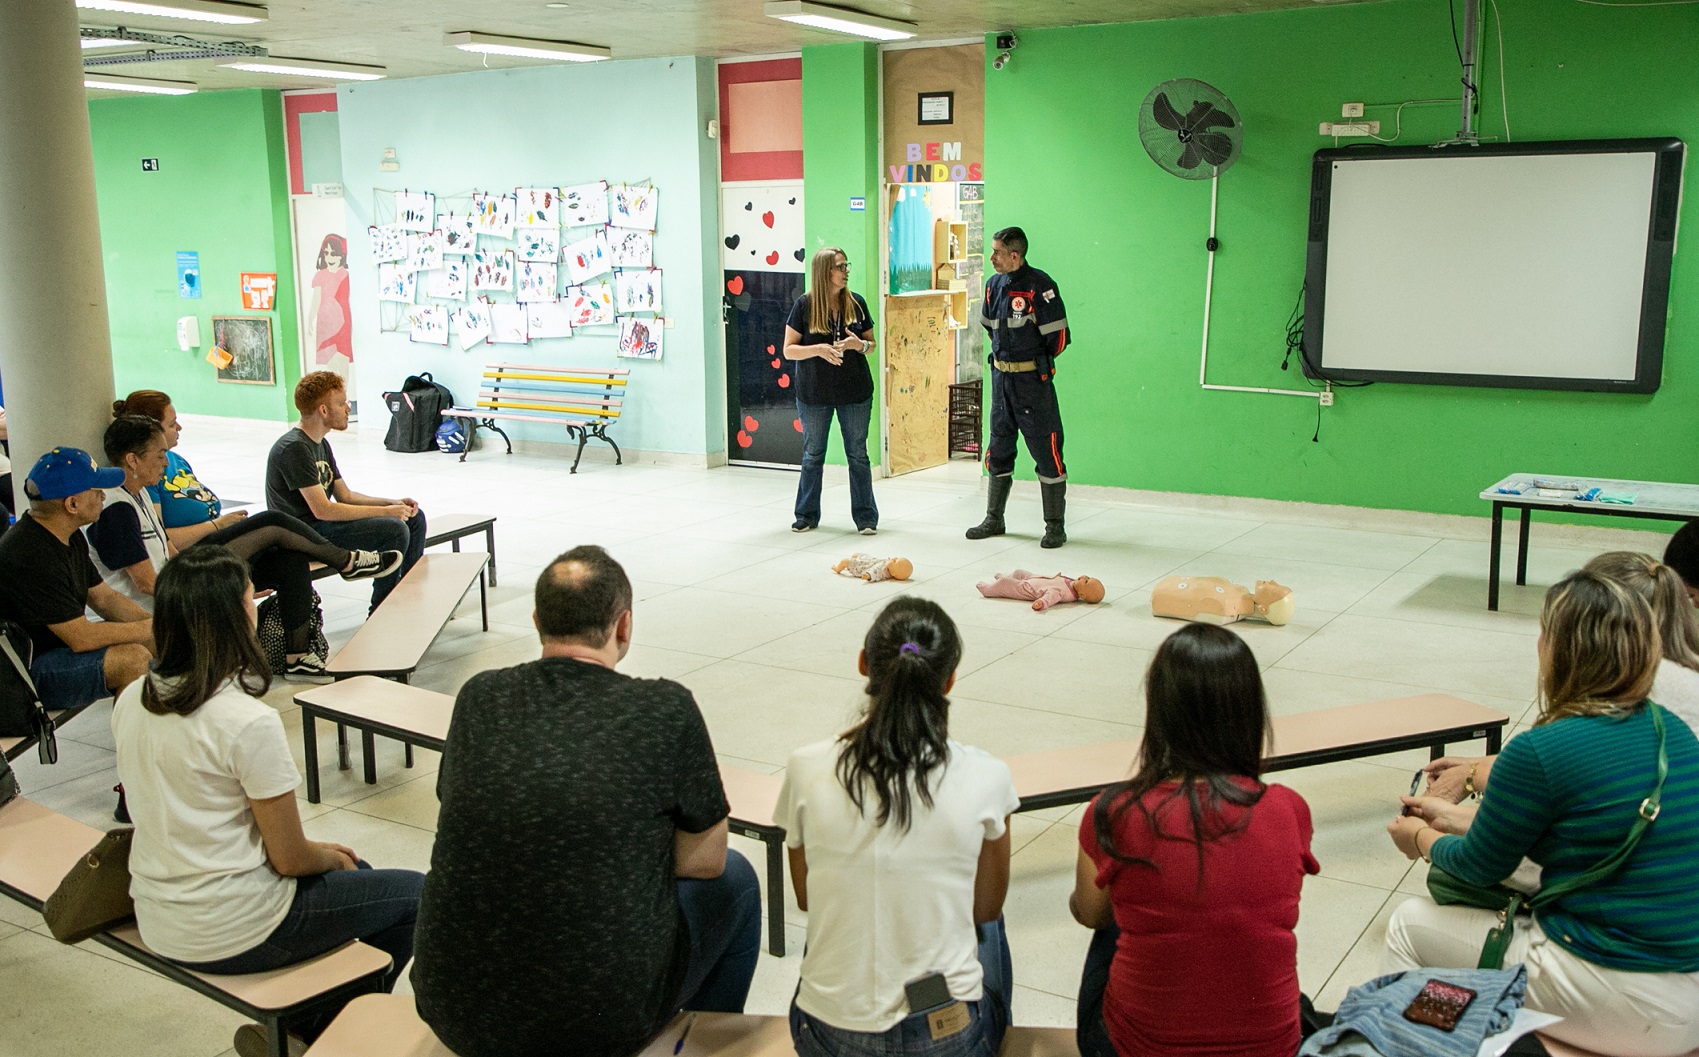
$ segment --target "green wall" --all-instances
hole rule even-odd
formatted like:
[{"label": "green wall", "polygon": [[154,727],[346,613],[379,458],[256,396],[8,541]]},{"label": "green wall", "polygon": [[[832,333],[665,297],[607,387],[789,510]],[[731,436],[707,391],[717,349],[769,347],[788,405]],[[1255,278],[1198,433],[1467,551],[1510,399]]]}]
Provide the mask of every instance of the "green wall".
[{"label": "green wall", "polygon": [[[878,220],[880,213],[878,94],[880,81],[878,51],[873,44],[852,43],[806,47],[802,51],[805,227],[810,256],[825,244],[842,246],[853,265],[849,288],[862,295],[876,316],[880,309]],[[882,462],[881,396],[882,352],[870,357],[874,383],[873,416],[869,431],[870,455],[876,463]],[[844,463],[841,447],[829,445],[827,456],[829,462]],[[850,212],[849,198],[865,198],[865,212]]]},{"label": "green wall", "polygon": [[[285,421],[293,416],[290,394],[300,373],[288,189],[280,98],[274,90],[240,90],[176,97],[93,100],[90,115],[117,393],[152,387],[170,393],[179,411]],[[204,357],[211,345],[213,315],[270,315],[278,385],[268,386],[219,383]],[[240,272],[277,272],[279,289],[273,313],[250,313],[241,308]],[[175,253],[179,250],[199,252],[204,296],[198,300],[177,297]],[[190,313],[200,318],[201,348],[185,352],[177,349],[176,319]],[[142,172],[143,157],[160,158],[159,172]]]},{"label": "green wall", "polygon": [[[1297,367],[1281,372],[1284,327],[1303,280],[1310,155],[1333,142],[1315,135],[1318,121],[1339,119],[1340,104],[1442,97],[1458,91],[1458,66],[1445,14],[1429,0],[1399,0],[1313,10],[1051,30],[1024,30],[1010,66],[987,72],[987,231],[1017,223],[1027,230],[1032,263],[1055,276],[1066,299],[1072,342],[1056,378],[1066,424],[1066,462],[1075,483],[1470,514],[1484,513],[1478,491],[1509,472],[1529,471],[1699,482],[1693,411],[1699,398],[1699,328],[1689,291],[1698,273],[1684,255],[1675,259],[1663,387],[1650,397],[1386,384],[1340,392],[1335,406],[1322,411],[1319,443],[1314,399],[1204,391],[1197,384],[1210,187],[1169,176],[1148,159],[1136,136],[1138,106],[1154,84],[1181,76],[1208,81],[1235,101],[1246,129],[1243,157],[1221,180],[1209,382],[1304,389]],[[1674,136],[1699,144],[1699,78],[1688,74],[1699,51],[1699,23],[1687,7],[1618,9],[1543,0],[1497,0],[1503,12],[1508,110],[1515,140]],[[1429,144],[1457,131],[1458,107],[1406,108],[1402,144]],[[1482,133],[1503,136],[1495,26],[1484,34]],[[1683,199],[1683,225],[1693,231],[1696,196]],[[1393,111],[1369,112],[1390,136]],[[810,219],[818,196],[810,154]]]}]

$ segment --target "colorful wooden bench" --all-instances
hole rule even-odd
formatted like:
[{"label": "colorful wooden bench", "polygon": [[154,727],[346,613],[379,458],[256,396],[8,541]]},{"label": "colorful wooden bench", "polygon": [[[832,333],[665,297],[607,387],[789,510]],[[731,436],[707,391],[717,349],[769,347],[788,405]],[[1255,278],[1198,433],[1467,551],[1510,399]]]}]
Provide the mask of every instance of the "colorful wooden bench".
[{"label": "colorful wooden bench", "polygon": [[467,447],[460,455],[462,463],[472,449],[480,426],[502,435],[510,455],[513,442],[497,421],[538,422],[563,427],[578,444],[571,472],[575,474],[588,439],[594,438],[606,442],[616,454],[616,465],[622,463],[622,453],[607,431],[620,417],[630,371],[625,369],[565,367],[524,364],[496,363],[486,366],[477,398],[472,407],[451,407],[442,414],[465,420],[469,433]]}]

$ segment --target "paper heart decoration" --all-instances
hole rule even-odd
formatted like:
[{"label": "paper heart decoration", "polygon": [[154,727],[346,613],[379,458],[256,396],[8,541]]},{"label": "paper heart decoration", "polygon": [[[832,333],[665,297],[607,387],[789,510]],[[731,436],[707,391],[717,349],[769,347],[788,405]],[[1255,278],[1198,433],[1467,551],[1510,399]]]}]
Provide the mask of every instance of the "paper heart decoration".
[{"label": "paper heart decoration", "polygon": [[758,432],[759,427],[759,422],[751,416],[746,415],[743,421],[744,429],[750,433]]},{"label": "paper heart decoration", "polygon": [[798,418],[793,420],[793,427],[795,431],[800,433],[803,432],[803,427],[801,419]]},{"label": "paper heart decoration", "polygon": [[789,374],[781,374],[778,380],[778,383],[781,388],[789,388],[791,381]]},{"label": "paper heart decoration", "polygon": [[775,352],[775,347],[773,344],[769,344],[766,348],[767,353],[772,354]]},{"label": "paper heart decoration", "polygon": [[734,234],[725,238],[724,242],[728,249],[736,249],[739,245],[741,241],[741,236]]},{"label": "paper heart decoration", "polygon": [[777,264],[779,259],[779,255],[777,251],[773,251],[769,253],[765,259],[767,264],[771,266]]},{"label": "paper heart decoration", "polygon": [[781,359],[776,358],[771,361],[771,366],[775,369],[780,368],[781,364]]},{"label": "paper heart decoration", "polygon": [[793,255],[797,261],[801,262],[805,260],[805,250],[800,248],[795,250]]},{"label": "paper heart decoration", "polygon": [[741,295],[744,291],[744,282],[742,276],[734,276],[731,280],[727,281],[726,286],[729,292],[734,296]]},{"label": "paper heart decoration", "polygon": [[751,447],[753,443],[753,439],[747,432],[740,430],[736,436],[736,440],[740,447],[747,448]]},{"label": "paper heart decoration", "polygon": [[762,214],[762,221],[764,225],[771,229],[774,225],[775,219],[774,215],[770,210]]}]

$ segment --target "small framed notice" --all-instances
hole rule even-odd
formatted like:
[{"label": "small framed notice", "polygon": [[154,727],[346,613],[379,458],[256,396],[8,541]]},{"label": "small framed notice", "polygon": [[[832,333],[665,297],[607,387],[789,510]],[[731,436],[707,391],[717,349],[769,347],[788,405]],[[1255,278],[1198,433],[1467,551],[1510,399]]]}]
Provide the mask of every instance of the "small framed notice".
[{"label": "small framed notice", "polygon": [[922,92],[918,94],[918,125],[945,125],[953,123],[953,90],[943,92]]}]

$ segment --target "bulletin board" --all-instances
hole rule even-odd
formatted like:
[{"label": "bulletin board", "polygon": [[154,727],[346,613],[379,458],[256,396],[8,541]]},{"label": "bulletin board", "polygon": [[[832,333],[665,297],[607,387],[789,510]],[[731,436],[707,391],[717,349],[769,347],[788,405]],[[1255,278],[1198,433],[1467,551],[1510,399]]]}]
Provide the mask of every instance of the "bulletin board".
[{"label": "bulletin board", "polygon": [[949,385],[954,379],[954,333],[947,329],[948,293],[940,292],[885,297],[885,398],[888,428],[888,467],[893,476],[943,464],[948,460]]}]

